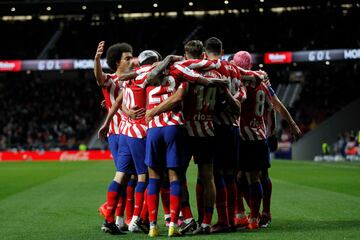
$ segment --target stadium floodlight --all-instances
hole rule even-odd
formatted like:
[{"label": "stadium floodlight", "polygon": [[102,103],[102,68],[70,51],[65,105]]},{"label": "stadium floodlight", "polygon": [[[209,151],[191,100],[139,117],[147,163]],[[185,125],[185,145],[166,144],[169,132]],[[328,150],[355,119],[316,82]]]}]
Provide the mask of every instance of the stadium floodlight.
[{"label": "stadium floodlight", "polygon": [[155,2],[153,5],[154,8],[157,8],[158,6],[157,2],[156,4]]},{"label": "stadium floodlight", "polygon": [[263,3],[264,1],[265,0],[261,0],[259,1]]},{"label": "stadium floodlight", "polygon": [[189,6],[193,6],[193,2],[189,2],[188,4]]},{"label": "stadium floodlight", "polygon": [[229,5],[229,1],[227,0],[225,0],[224,3],[225,4],[227,5],[228,3]]},{"label": "stadium floodlight", "polygon": [[46,9],[47,11],[51,11],[51,7],[49,5]]},{"label": "stadium floodlight", "polygon": [[260,13],[264,12],[264,9],[263,8],[259,8],[259,12],[262,12]]},{"label": "stadium floodlight", "polygon": [[121,3],[120,5],[119,3],[117,6],[118,9],[121,9],[122,7]]},{"label": "stadium floodlight", "polygon": [[86,10],[87,8],[86,4],[85,6],[84,4],[82,7],[82,10]]},{"label": "stadium floodlight", "polygon": [[11,12],[15,12],[16,10],[15,6],[14,8],[13,6],[11,9]]},{"label": "stadium floodlight", "polygon": [[326,61],[325,63],[326,65],[330,65],[330,61]]}]

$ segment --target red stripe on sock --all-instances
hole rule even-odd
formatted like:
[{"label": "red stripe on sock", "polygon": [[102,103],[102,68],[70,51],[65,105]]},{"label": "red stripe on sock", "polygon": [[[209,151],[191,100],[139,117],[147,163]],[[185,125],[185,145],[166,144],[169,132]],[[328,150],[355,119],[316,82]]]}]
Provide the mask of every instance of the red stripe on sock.
[{"label": "red stripe on sock", "polygon": [[180,211],[181,205],[181,197],[179,196],[174,195],[170,195],[170,212],[171,222],[176,223],[177,223]]}]

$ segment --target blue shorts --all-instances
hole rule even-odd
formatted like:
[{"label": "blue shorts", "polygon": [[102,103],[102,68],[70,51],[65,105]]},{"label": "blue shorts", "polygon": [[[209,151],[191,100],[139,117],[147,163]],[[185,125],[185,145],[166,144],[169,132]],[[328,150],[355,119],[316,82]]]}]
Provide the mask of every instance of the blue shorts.
[{"label": "blue shorts", "polygon": [[196,137],[189,136],[185,137],[185,139],[186,144],[185,151],[185,160],[184,167],[186,170],[192,157],[194,158],[195,165],[196,164],[211,164],[214,162],[215,152],[215,137]]},{"label": "blue shorts", "polygon": [[146,165],[152,168],[158,169],[165,168],[169,169],[182,167],[184,160],[184,131],[183,126],[177,125],[175,126],[169,126],[163,127],[151,128],[147,130],[146,149],[146,154],[145,161]]},{"label": "blue shorts", "polygon": [[236,169],[238,160],[239,146],[240,132],[238,126],[224,125],[215,125],[215,152],[214,169],[218,168],[222,169],[227,168],[227,169],[232,168]]},{"label": "blue shorts", "polygon": [[239,163],[239,170],[247,172],[254,171],[256,171],[266,169],[270,167],[269,150],[266,140],[246,141],[240,140]]},{"label": "blue shorts", "polygon": [[135,171],[137,175],[143,174],[147,172],[147,168],[144,161],[145,159],[146,140],[144,139],[135,138],[120,134],[119,141],[118,157],[119,161],[118,167],[119,167],[118,171],[123,172],[130,175],[135,173]]},{"label": "blue shorts", "polygon": [[111,152],[116,168],[117,169],[118,169],[117,165],[118,157],[117,159],[118,154],[118,150],[119,136],[121,135],[117,134],[111,134],[108,138],[108,142],[109,148]]}]

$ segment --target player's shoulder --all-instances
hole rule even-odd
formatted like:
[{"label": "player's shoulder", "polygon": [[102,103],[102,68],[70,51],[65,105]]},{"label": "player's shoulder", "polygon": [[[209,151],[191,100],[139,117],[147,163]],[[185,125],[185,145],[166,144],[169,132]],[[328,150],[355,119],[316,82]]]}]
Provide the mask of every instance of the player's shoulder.
[{"label": "player's shoulder", "polygon": [[211,70],[207,71],[201,72],[201,75],[207,78],[221,78],[222,76],[218,71],[214,70]]}]

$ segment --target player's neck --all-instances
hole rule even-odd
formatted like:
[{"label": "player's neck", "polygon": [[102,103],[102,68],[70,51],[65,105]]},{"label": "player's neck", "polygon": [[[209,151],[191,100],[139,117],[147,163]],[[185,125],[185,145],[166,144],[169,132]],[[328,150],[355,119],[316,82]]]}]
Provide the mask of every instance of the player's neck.
[{"label": "player's neck", "polygon": [[118,76],[119,76],[125,73],[127,73],[121,69],[118,68],[116,72],[114,73]]},{"label": "player's neck", "polygon": [[219,55],[214,54],[210,53],[208,53],[207,56],[208,59],[211,60],[217,60],[221,58],[221,56]]}]

